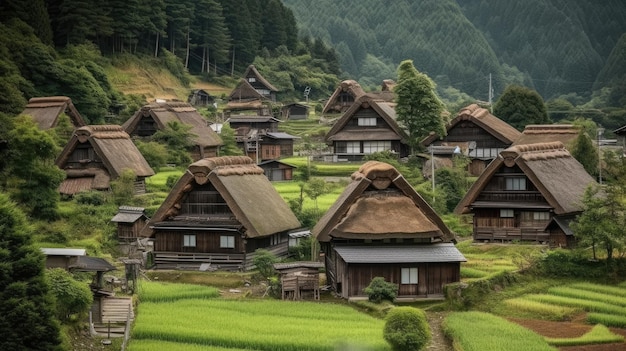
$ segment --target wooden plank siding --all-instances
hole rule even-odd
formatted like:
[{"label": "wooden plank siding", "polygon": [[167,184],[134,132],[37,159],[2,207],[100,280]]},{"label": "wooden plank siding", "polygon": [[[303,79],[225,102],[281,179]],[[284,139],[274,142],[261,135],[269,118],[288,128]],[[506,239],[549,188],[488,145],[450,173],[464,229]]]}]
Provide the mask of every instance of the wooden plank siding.
[{"label": "wooden plank siding", "polygon": [[[441,263],[417,263],[395,264],[354,264],[346,265],[342,263],[338,269],[347,272],[342,283],[342,296],[346,298],[353,297],[366,296],[364,290],[370,283],[374,277],[383,277],[388,282],[396,284],[399,288],[397,297],[401,298],[404,297],[418,298],[431,297],[439,297],[443,296],[443,287],[447,284],[460,281],[460,263],[456,262],[454,263],[445,262]],[[401,284],[401,268],[418,268],[418,284]]]}]

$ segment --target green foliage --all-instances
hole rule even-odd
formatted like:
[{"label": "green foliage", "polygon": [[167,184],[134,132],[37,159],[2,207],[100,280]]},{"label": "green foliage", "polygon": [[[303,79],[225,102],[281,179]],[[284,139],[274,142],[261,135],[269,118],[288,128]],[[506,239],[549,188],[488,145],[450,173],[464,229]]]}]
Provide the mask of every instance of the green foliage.
[{"label": "green foliage", "polygon": [[169,157],[166,162],[178,165],[188,165],[192,161],[188,151],[193,145],[190,131],[192,126],[180,123],[175,121],[167,122],[167,127],[158,131],[152,136],[152,140],[166,145]]},{"label": "green foliage", "polygon": [[550,122],[545,105],[541,96],[535,91],[525,87],[515,85],[511,85],[506,88],[504,92],[497,101],[494,106],[494,115],[501,119],[520,131],[527,125],[532,124],[549,124]]},{"label": "green foliage", "polygon": [[75,201],[79,204],[86,205],[99,206],[105,204],[106,200],[106,194],[101,191],[97,191],[93,190],[91,191],[81,192],[77,193],[74,197]]},{"label": "green foliage", "polygon": [[176,175],[169,175],[166,180],[165,185],[168,189],[172,189],[180,179],[180,176]]},{"label": "green foliage", "polygon": [[434,83],[425,74],[418,72],[414,66],[412,60],[404,60],[398,68],[398,82],[394,90],[396,97],[396,108],[397,120],[407,129],[409,136],[409,143],[414,150],[419,147],[421,140],[426,137],[432,132],[441,137],[446,136],[446,130],[442,114],[444,110],[443,104],[436,95]]},{"label": "green foliage", "polygon": [[586,322],[593,324],[602,324],[611,327],[622,328],[626,328],[626,316],[621,316],[612,314],[591,312],[587,313]]},{"label": "green foliage", "polygon": [[548,320],[561,321],[570,319],[576,315],[581,313],[582,309],[570,307],[554,305],[526,299],[522,297],[522,298],[505,299],[504,303],[507,307],[513,310],[516,316],[526,312],[530,313],[531,318],[535,318],[539,317],[543,320]]},{"label": "green foliage", "polygon": [[142,303],[147,302],[161,303],[166,302],[170,302],[187,299],[207,299],[219,297],[219,290],[213,287],[195,284],[156,282],[144,280],[140,280],[139,289],[138,291],[139,299]]},{"label": "green foliage", "polygon": [[604,265],[597,262],[591,262],[580,252],[561,249],[556,249],[548,252],[545,256],[539,263],[538,268],[541,273],[548,276],[557,277],[574,277],[597,278],[603,275],[602,269],[604,268]]},{"label": "green foliage", "polygon": [[153,141],[144,142],[144,141],[138,139],[133,141],[142,155],[151,168],[157,170],[163,167],[167,164],[168,155],[168,151],[167,147],[163,144]]},{"label": "green foliage", "polygon": [[32,246],[31,235],[27,226],[26,217],[6,195],[0,193],[0,251],[0,313],[3,321],[0,325],[0,350],[57,350],[60,343],[59,326],[55,318],[54,307],[54,301],[44,277],[44,255],[37,249]]},{"label": "green foliage", "polygon": [[294,259],[300,261],[307,261],[311,260],[311,252],[313,237],[304,237],[299,239],[298,245],[293,247],[289,247],[289,255]]},{"label": "green foliage", "polygon": [[278,262],[278,258],[272,253],[267,250],[263,249],[257,249],[254,256],[253,261],[254,265],[261,275],[263,277],[267,279],[272,276],[275,275],[275,271],[273,267],[273,264]]},{"label": "green foliage", "polygon": [[385,281],[384,277],[374,277],[364,291],[367,296],[369,301],[377,303],[381,303],[383,300],[393,302],[397,296],[398,288],[396,284],[389,282]]},{"label": "green foliage", "polygon": [[54,268],[46,271],[46,277],[53,295],[55,295],[57,315],[60,320],[64,322],[68,322],[72,319],[77,320],[86,317],[91,307],[93,300],[93,295],[89,287],[85,282],[77,280],[67,271],[62,268]]},{"label": "green foliage", "polygon": [[180,60],[171,52],[166,49],[161,48],[161,58],[165,66],[184,86],[188,86],[190,81],[187,73],[184,66]]},{"label": "green foliage", "polygon": [[237,145],[235,136],[235,132],[228,124],[223,124],[221,129],[220,136],[224,144],[221,146],[220,153],[221,156],[232,156],[243,155],[243,150]]},{"label": "green foliage", "polygon": [[546,338],[546,340],[550,345],[562,347],[594,344],[613,343],[620,343],[624,341],[624,336],[612,333],[606,326],[598,324],[593,327],[592,330],[577,338]]},{"label": "green foliage", "polygon": [[383,331],[383,335],[386,341],[391,345],[393,350],[400,351],[416,350],[415,351],[423,350],[430,341],[432,337],[430,327],[427,321],[426,315],[423,310],[410,307],[395,307],[389,311],[385,319],[385,325]]},{"label": "green foliage", "polygon": [[117,179],[111,182],[111,185],[113,197],[113,201],[118,205],[128,204],[132,202],[133,197],[135,193],[134,185],[136,180],[136,176],[133,170],[129,169],[124,169]]},{"label": "green foliage", "polygon": [[581,163],[587,172],[591,175],[597,174],[598,166],[598,153],[591,140],[587,133],[581,129],[580,133],[574,141],[574,144],[571,149],[571,154],[577,161]]}]

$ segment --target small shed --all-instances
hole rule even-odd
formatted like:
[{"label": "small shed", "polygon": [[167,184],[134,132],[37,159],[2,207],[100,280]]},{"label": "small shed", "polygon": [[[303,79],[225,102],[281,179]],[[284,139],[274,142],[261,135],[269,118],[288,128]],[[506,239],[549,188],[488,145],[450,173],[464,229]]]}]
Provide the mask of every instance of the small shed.
[{"label": "small shed", "polygon": [[145,225],[148,219],[148,218],[145,214],[145,209],[140,207],[122,206],[118,207],[118,213],[110,221],[117,223],[117,228],[118,240],[121,242],[127,242],[136,241],[138,234]]},{"label": "small shed", "polygon": [[545,231],[549,233],[549,246],[552,248],[575,248],[577,240],[570,225],[576,219],[576,215],[568,215],[564,216],[554,216],[546,226]]},{"label": "small shed", "polygon": [[288,181],[293,179],[293,171],[298,167],[276,160],[268,160],[260,163],[257,165],[263,169],[265,174],[270,181]]},{"label": "small shed", "polygon": [[319,276],[320,270],[325,265],[321,262],[309,261],[296,261],[298,262],[280,263],[273,264],[274,269],[279,273],[281,281],[281,291],[282,299],[288,299],[297,300],[309,298],[316,300],[320,300],[320,288],[319,284],[320,278]]},{"label": "small shed", "polygon": [[206,106],[213,105],[216,101],[215,97],[210,94],[206,91],[202,89],[194,89],[189,94],[187,102],[193,106],[200,106],[204,107]]},{"label": "small shed", "polygon": [[286,105],[281,108],[281,116],[283,120],[302,120],[307,119],[309,112],[309,106],[304,104],[296,103],[291,103]]},{"label": "small shed", "polygon": [[71,265],[75,264],[79,257],[86,256],[86,250],[79,248],[41,248],[42,251],[46,257],[46,268],[62,268],[68,270]]}]

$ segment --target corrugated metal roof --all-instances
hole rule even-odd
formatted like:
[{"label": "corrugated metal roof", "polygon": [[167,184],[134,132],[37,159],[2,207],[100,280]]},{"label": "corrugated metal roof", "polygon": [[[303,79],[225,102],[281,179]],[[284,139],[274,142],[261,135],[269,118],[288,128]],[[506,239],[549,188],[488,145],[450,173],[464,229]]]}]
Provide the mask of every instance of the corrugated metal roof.
[{"label": "corrugated metal roof", "polygon": [[85,256],[86,254],[86,249],[68,248],[41,248],[41,250],[45,255],[50,256]]},{"label": "corrugated metal roof", "polygon": [[333,249],[348,263],[406,263],[439,262],[466,262],[465,258],[455,246],[451,243],[437,243],[439,244],[404,246],[337,246]]},{"label": "corrugated metal roof", "polygon": [[119,206],[119,212],[110,220],[113,222],[130,223],[134,222],[143,216],[145,216],[144,212],[144,208],[139,207]]},{"label": "corrugated metal roof", "polygon": [[266,133],[266,135],[271,138],[278,139],[300,139],[300,137],[291,135],[287,133],[281,132],[270,132]]}]

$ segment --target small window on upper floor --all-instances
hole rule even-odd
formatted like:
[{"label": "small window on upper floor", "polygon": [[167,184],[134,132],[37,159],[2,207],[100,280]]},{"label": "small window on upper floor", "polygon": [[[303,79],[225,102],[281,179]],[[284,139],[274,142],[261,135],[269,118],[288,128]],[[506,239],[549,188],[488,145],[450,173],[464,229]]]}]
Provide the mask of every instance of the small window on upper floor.
[{"label": "small window on upper floor", "polygon": [[510,178],[506,178],[506,190],[522,191],[527,190],[526,178],[522,177],[512,177]]},{"label": "small window on upper floor", "polygon": [[248,80],[248,82],[252,83],[256,82],[256,78],[254,77],[249,77]]},{"label": "small window on upper floor", "polygon": [[358,118],[358,126],[376,126],[376,122],[377,118],[375,117],[360,117],[362,118]]}]

